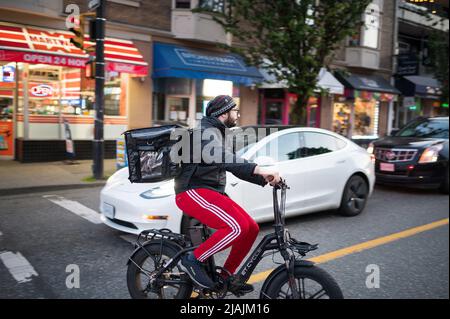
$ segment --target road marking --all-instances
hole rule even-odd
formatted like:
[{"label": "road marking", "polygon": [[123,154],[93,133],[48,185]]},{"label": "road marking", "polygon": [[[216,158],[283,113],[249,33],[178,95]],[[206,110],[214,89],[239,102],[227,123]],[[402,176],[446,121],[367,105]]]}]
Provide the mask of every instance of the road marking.
[{"label": "road marking", "polygon": [[87,207],[76,201],[68,200],[63,197],[55,195],[44,195],[43,197],[60,206],[85,219],[95,224],[101,224],[102,222],[100,218],[100,214],[97,212]]},{"label": "road marking", "polygon": [[[449,224],[449,219],[447,218],[432,223],[412,228],[407,230],[382,237],[378,238],[331,252],[308,259],[309,260],[318,264],[325,263],[329,261],[343,257],[352,254],[357,253],[404,238],[405,238],[439,227],[444,226]],[[251,284],[265,280],[274,269],[269,269],[271,270],[264,271],[251,276],[247,283]]]},{"label": "road marking", "polygon": [[14,278],[18,283],[23,283],[28,282],[32,280],[31,276],[38,276],[38,274],[33,267],[21,253],[19,252],[15,254],[9,251],[0,252],[0,259],[9,271]]}]

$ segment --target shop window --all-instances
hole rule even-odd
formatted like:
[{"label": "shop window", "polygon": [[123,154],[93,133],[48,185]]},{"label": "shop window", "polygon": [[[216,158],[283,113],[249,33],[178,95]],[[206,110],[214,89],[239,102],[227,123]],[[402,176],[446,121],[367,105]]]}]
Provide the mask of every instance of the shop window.
[{"label": "shop window", "polygon": [[354,105],[354,117],[353,138],[366,137],[378,137],[378,129],[379,103],[376,99],[365,100],[360,98],[356,98]]},{"label": "shop window", "polygon": [[176,0],[175,3],[175,8],[178,9],[190,9],[191,5],[191,0]]},{"label": "shop window", "polygon": [[177,122],[186,123],[187,123],[187,120],[189,112],[189,98],[175,97],[168,97],[167,100],[169,115],[168,113],[169,118],[168,120]]},{"label": "shop window", "polygon": [[350,106],[344,103],[334,103],[333,124],[333,131],[343,136],[348,137],[349,137],[350,130],[351,114],[351,110]]},{"label": "shop window", "polygon": [[215,12],[225,13],[225,0],[199,0],[199,7],[205,9]]}]

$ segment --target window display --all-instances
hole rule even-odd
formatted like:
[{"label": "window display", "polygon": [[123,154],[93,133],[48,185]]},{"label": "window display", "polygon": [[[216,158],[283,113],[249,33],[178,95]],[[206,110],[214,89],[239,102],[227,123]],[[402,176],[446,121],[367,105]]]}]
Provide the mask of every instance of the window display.
[{"label": "window display", "polygon": [[350,105],[343,103],[336,103],[334,104],[333,127],[333,131],[343,136],[349,137],[350,132],[351,114],[351,109]]},{"label": "window display", "polygon": [[354,113],[354,117],[353,138],[363,137],[378,137],[378,108],[379,102],[374,99],[368,100],[364,100],[360,98],[356,98],[354,105],[355,108]]}]

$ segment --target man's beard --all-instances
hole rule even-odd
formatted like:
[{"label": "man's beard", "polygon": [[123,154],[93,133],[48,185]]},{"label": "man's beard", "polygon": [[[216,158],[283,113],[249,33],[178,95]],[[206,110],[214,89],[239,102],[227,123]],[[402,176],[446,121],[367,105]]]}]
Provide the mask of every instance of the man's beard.
[{"label": "man's beard", "polygon": [[226,127],[231,128],[236,126],[236,122],[238,122],[229,118],[231,117],[229,117],[225,120],[224,124]]}]

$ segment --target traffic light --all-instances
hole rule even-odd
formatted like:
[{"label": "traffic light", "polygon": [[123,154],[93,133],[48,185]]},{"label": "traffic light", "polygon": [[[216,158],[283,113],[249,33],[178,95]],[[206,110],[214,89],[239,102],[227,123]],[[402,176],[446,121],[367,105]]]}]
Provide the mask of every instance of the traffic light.
[{"label": "traffic light", "polygon": [[86,78],[91,79],[95,79],[95,59],[94,59],[91,57],[88,62],[85,63],[86,68],[85,69],[85,74]]},{"label": "traffic light", "polygon": [[70,40],[71,43],[78,48],[82,50],[84,49],[84,19],[83,15],[80,15],[80,17],[78,21],[74,18],[74,23],[75,27],[69,28],[69,32],[70,31],[75,35]]},{"label": "traffic light", "polygon": [[[90,13],[84,13],[79,15],[79,20],[73,18],[72,23],[76,26],[68,29],[75,35],[70,40],[71,43],[78,48],[87,52],[92,52],[96,49],[93,46],[85,48],[84,42],[85,40],[84,36],[85,36],[84,32],[85,18],[94,18],[94,19],[89,21],[90,28],[90,32],[92,35],[92,27],[95,20],[95,13],[88,12]],[[94,39],[91,35],[91,41],[95,40],[95,33],[94,35]]]}]

